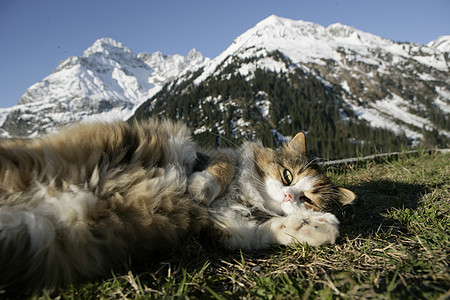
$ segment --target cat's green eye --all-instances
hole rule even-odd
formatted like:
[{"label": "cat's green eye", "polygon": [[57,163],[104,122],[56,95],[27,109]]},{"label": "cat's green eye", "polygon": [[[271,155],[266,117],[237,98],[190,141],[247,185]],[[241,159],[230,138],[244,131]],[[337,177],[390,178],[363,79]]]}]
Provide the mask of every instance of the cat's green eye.
[{"label": "cat's green eye", "polygon": [[287,169],[286,168],[283,172],[282,180],[285,185],[288,186],[292,183],[293,179],[293,176],[291,172]]}]

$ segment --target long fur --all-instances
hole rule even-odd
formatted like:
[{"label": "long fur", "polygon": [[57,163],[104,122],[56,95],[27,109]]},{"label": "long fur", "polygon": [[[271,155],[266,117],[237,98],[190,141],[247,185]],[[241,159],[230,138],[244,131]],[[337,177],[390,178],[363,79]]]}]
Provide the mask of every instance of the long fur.
[{"label": "long fur", "polygon": [[[104,275],[111,269],[123,267],[129,257],[147,257],[180,244],[188,234],[196,234],[206,227],[229,249],[259,249],[278,243],[287,245],[297,242],[306,242],[312,245],[333,244],[338,234],[338,221],[332,214],[317,211],[327,210],[334,205],[351,202],[355,195],[349,191],[335,187],[305,155],[304,137],[301,133],[287,146],[278,151],[267,149],[255,143],[247,142],[241,148],[204,151],[197,148],[187,127],[183,124],[170,121],[151,121],[130,125],[124,122],[78,124],[41,139],[0,141],[0,289],[32,289],[47,288]],[[282,175],[288,168],[293,181],[286,183]]]},{"label": "long fur", "polygon": [[129,255],[140,255],[162,250],[180,243],[185,235],[202,227],[207,218],[205,209],[194,203],[186,194],[186,177],[195,160],[195,146],[186,127],[172,122],[151,122],[131,127],[125,123],[103,124],[81,124],[68,129],[57,135],[26,141],[7,141],[0,144],[0,286],[52,287],[57,285],[104,274],[111,268],[123,265]]}]

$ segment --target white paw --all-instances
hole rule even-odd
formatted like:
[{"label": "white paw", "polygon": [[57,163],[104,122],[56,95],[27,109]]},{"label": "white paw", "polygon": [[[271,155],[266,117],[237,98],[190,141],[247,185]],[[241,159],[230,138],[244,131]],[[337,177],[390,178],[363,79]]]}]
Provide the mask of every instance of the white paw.
[{"label": "white paw", "polygon": [[196,172],[191,175],[188,180],[188,192],[192,195],[194,199],[206,205],[208,205],[220,194],[221,190],[220,184],[215,177],[205,170],[201,172]]},{"label": "white paw", "polygon": [[271,230],[277,242],[284,245],[300,242],[306,242],[310,245],[315,246],[326,244],[333,244],[339,235],[338,226],[339,222],[335,216],[329,213],[315,212],[311,210],[306,210],[302,211],[298,211],[294,214],[289,215],[285,217],[278,218],[271,223]]}]

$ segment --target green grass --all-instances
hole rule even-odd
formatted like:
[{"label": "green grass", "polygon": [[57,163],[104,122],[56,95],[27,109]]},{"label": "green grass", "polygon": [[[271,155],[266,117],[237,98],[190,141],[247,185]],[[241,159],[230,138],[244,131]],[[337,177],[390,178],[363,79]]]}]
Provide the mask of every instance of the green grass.
[{"label": "green grass", "polygon": [[101,281],[82,284],[33,297],[33,298],[52,299],[174,299],[200,298],[223,299],[362,299],[446,299],[450,297],[450,217],[450,154],[421,153],[417,155],[402,155],[396,160],[387,159],[377,163],[369,161],[345,168],[327,170],[328,174],[339,184],[355,191],[359,198],[356,204],[341,211],[341,236],[335,245],[319,247],[311,247],[301,244],[290,247],[275,246],[264,251],[248,252],[227,252],[208,243],[192,238],[183,248],[167,257],[155,262],[132,267],[128,272],[114,274]]}]

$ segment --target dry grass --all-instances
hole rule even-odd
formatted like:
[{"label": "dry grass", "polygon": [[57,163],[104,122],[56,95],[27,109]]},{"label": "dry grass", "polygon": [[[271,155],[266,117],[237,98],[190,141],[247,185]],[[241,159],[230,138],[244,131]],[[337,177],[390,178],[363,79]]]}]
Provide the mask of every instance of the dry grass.
[{"label": "dry grass", "polygon": [[307,299],[313,298],[330,299],[450,299],[450,270],[449,266],[450,238],[450,177],[449,154],[422,154],[412,156],[401,156],[396,160],[387,160],[380,163],[368,162],[343,169],[328,169],[329,175],[340,184],[354,190],[360,198],[356,204],[341,211],[341,236],[334,246],[312,247],[300,244],[293,247],[274,247],[266,251],[229,253],[209,243],[193,239],[184,248],[158,262],[133,268],[127,273],[113,275],[108,279],[57,291],[51,294],[45,294],[33,298],[61,298],[65,299],[104,298],[130,299],[137,298],[160,299],[189,298],[244,299],[284,299],[288,298]]}]

